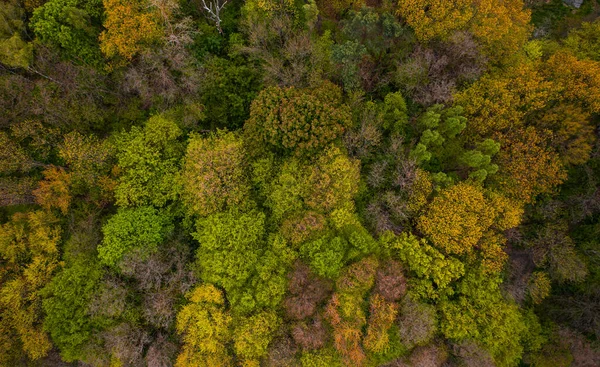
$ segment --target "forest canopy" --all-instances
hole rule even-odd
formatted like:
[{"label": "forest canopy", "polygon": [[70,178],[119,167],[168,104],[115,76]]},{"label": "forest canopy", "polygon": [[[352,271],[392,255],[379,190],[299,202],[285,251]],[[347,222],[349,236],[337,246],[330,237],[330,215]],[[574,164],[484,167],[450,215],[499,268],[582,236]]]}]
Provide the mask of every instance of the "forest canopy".
[{"label": "forest canopy", "polygon": [[231,367],[597,367],[600,360],[600,0],[4,0],[0,2],[0,367]]}]

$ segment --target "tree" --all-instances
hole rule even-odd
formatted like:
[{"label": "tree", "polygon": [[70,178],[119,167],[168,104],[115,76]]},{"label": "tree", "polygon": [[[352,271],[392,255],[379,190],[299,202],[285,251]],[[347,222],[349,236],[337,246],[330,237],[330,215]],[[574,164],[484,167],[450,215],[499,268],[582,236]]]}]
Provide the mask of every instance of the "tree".
[{"label": "tree", "polygon": [[406,62],[398,66],[395,76],[398,84],[417,102],[425,106],[441,103],[445,104],[451,102],[457,89],[478,79],[485,70],[489,60],[484,56],[482,48],[470,33],[463,31],[453,33],[447,40],[440,42],[434,42],[428,46],[422,45],[417,46]]},{"label": "tree", "polygon": [[42,326],[42,300],[40,291],[52,278],[61,265],[59,261],[59,244],[62,230],[58,226],[58,221],[52,214],[41,211],[24,213],[15,213],[10,221],[0,226],[0,336],[0,343],[11,347],[0,352],[0,363],[13,363],[24,354],[32,360],[36,360],[45,356],[53,346]]},{"label": "tree", "polygon": [[406,296],[403,300],[400,306],[398,322],[400,339],[404,345],[410,348],[417,346],[424,346],[430,343],[437,332],[438,326],[438,321],[436,315],[435,308],[431,305],[413,300],[410,296]]},{"label": "tree", "polygon": [[372,352],[380,353],[389,348],[390,339],[388,333],[394,322],[398,313],[398,307],[397,303],[386,301],[380,294],[376,294],[370,299],[368,325],[363,342],[364,348]]},{"label": "tree", "polygon": [[221,18],[220,14],[224,7],[227,3],[227,0],[224,1],[220,0],[209,1],[207,6],[206,0],[202,0],[203,8],[207,14],[207,17],[214,22],[220,34],[223,35],[223,31],[221,27]]},{"label": "tree", "polygon": [[446,256],[423,240],[418,240],[415,236],[404,234],[398,237],[388,233],[380,239],[384,247],[387,247],[392,255],[398,258],[419,281],[413,282],[413,289],[411,293],[422,297],[435,299],[440,296],[434,292],[434,285],[437,290],[443,291],[452,283],[464,275],[465,271],[465,265],[457,259],[450,256]]},{"label": "tree", "polygon": [[0,6],[0,62],[10,67],[18,67],[27,69],[33,61],[33,44],[26,42],[23,38],[23,34],[25,30],[24,16],[24,12],[16,0],[3,2]]},{"label": "tree", "polygon": [[183,152],[182,146],[178,139],[182,134],[177,124],[161,116],[154,116],[148,120],[143,128],[133,127],[131,131],[118,135],[116,139],[116,156],[118,160],[117,164],[120,174],[118,184],[115,190],[116,205],[123,206],[150,205],[161,207],[175,200],[180,193],[179,162]]},{"label": "tree", "polygon": [[65,163],[73,177],[73,181],[83,183],[89,186],[98,185],[100,180],[108,175],[110,168],[110,161],[114,154],[114,148],[106,141],[99,140],[95,135],[83,135],[76,131],[65,134],[62,141],[58,145],[58,155]]},{"label": "tree", "polygon": [[[366,258],[347,267],[336,283],[336,291],[326,306],[325,317],[333,329],[334,347],[340,354],[345,364],[355,366],[363,366],[366,361],[366,356],[361,342],[363,337],[362,328],[367,324],[367,318],[363,308],[365,297],[373,285],[378,262],[375,258]],[[371,330],[371,337],[374,348],[377,341],[377,336]],[[389,315],[380,314],[383,320],[388,319]],[[378,326],[385,328],[385,324]]]},{"label": "tree", "polygon": [[499,173],[493,177],[491,184],[497,187],[499,191],[512,198],[527,203],[534,201],[536,196],[540,194],[548,194],[553,192],[554,188],[566,179],[566,174],[557,154],[547,147],[546,139],[532,127],[520,129],[499,138],[502,148],[497,157],[497,163],[500,167]]},{"label": "tree", "polygon": [[430,204],[425,214],[418,218],[418,229],[432,240],[433,244],[448,254],[463,254],[471,251],[483,236],[485,231],[492,225],[495,217],[494,209],[487,204],[482,190],[465,183],[460,183],[441,192]]},{"label": "tree", "polygon": [[221,291],[209,283],[197,287],[187,295],[189,303],[183,307],[177,316],[177,332],[182,334],[184,344],[175,364],[178,367],[188,367],[202,365],[221,367],[234,365],[228,353],[226,345],[232,336],[232,317],[225,310],[225,299]]},{"label": "tree", "polygon": [[103,9],[101,0],[86,1],[82,0],[50,0],[34,10],[31,22],[31,26],[40,41],[60,49],[65,56],[77,62],[95,66],[99,65],[103,60],[97,42],[99,31],[97,26],[103,14]]},{"label": "tree", "polygon": [[245,169],[245,152],[242,140],[233,133],[223,131],[219,131],[206,138],[198,136],[192,136],[187,148],[182,175],[183,187],[183,192],[182,196],[191,213],[205,216],[234,207],[242,207],[249,201],[249,184]]},{"label": "tree", "polygon": [[296,262],[293,270],[288,276],[289,280],[288,287],[288,295],[284,302],[285,311],[288,318],[295,320],[303,320],[314,316],[317,311],[318,305],[327,298],[331,291],[332,287],[330,283],[314,274],[310,271],[309,267],[300,262]]},{"label": "tree", "polygon": [[266,216],[257,210],[241,213],[233,209],[227,212],[217,213],[207,217],[198,219],[196,226],[197,231],[191,235],[200,243],[196,261],[198,274],[202,280],[221,286],[225,290],[233,312],[237,314],[246,314],[263,307],[276,307],[283,299],[286,287],[285,273],[295,258],[295,254],[287,247],[287,243],[281,236],[275,235],[266,238],[265,227]]},{"label": "tree", "polygon": [[323,83],[320,87],[313,89],[303,89],[270,87],[262,91],[252,103],[250,113],[250,118],[246,123],[244,128],[248,141],[256,147],[265,146],[273,150],[298,157],[307,157],[319,152],[339,137],[350,123],[350,116],[348,108],[341,103],[341,92],[338,87],[330,83]]},{"label": "tree", "polygon": [[413,28],[418,39],[426,42],[436,38],[447,39],[453,32],[461,30],[468,30],[485,46],[488,54],[499,60],[508,56],[517,51],[527,40],[530,30],[529,22],[531,13],[525,9],[522,0],[501,1],[497,0],[487,0],[475,2],[468,0],[454,1],[450,3],[439,0],[416,1],[412,0],[398,0],[398,14],[406,19],[407,23]]},{"label": "tree", "polygon": [[132,251],[136,251],[137,256],[146,257],[158,250],[158,246],[164,241],[166,237],[172,229],[171,220],[168,215],[152,207],[146,206],[134,208],[120,208],[118,212],[109,219],[102,229],[104,236],[102,244],[98,246],[98,257],[103,264],[111,266],[117,266],[126,254]]},{"label": "tree", "polygon": [[39,183],[39,185],[37,189],[33,191],[37,203],[49,212],[53,208],[59,209],[63,215],[67,215],[72,198],[71,187],[72,175],[61,168],[56,166],[46,169],[43,173],[45,179]]},{"label": "tree", "polygon": [[498,275],[489,276],[475,270],[468,273],[456,287],[457,299],[440,302],[439,308],[441,313],[440,324],[440,330],[445,337],[457,341],[472,339],[481,343],[490,353],[498,366],[517,366],[523,352],[523,341],[525,337],[526,325],[517,305],[503,299],[499,286],[501,280]]},{"label": "tree", "polygon": [[234,350],[237,356],[241,358],[245,366],[259,366],[259,359],[267,354],[269,344],[273,338],[275,332],[280,325],[281,321],[275,312],[271,311],[263,311],[252,316],[244,318],[238,321],[237,325],[234,332]]},{"label": "tree", "polygon": [[98,290],[104,272],[97,263],[82,261],[77,261],[56,275],[43,291],[44,296],[43,307],[45,314],[44,329],[48,331],[53,341],[60,350],[62,358],[66,361],[87,360],[85,346],[91,339],[95,331],[105,324],[106,320],[92,316],[87,312],[95,294]]},{"label": "tree", "polygon": [[105,56],[109,58],[121,57],[127,62],[131,61],[136,55],[152,44],[161,40],[163,34],[163,30],[158,22],[158,14],[156,10],[152,8],[146,11],[148,4],[146,0],[103,0],[104,7],[106,10],[106,16],[103,24],[105,29],[99,36],[100,44],[100,48]]},{"label": "tree", "polygon": [[585,22],[581,24],[581,28],[570,30],[568,37],[564,41],[564,45],[574,53],[579,59],[589,59],[597,61],[600,61],[600,52],[598,35],[600,30],[600,21],[595,21],[593,22]]},{"label": "tree", "polygon": [[467,132],[470,136],[485,137],[490,137],[496,132],[501,132],[523,126],[527,116],[534,111],[544,109],[556,96],[556,86],[545,78],[539,71],[535,63],[524,61],[502,72],[487,74],[469,87],[455,95],[455,103],[464,106],[469,125]]}]

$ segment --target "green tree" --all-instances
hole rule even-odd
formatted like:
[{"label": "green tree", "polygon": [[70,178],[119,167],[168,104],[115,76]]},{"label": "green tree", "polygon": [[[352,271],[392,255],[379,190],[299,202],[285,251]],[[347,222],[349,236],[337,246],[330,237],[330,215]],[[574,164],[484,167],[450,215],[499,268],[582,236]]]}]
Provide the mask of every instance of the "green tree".
[{"label": "green tree", "polygon": [[96,319],[89,314],[88,309],[91,301],[98,289],[104,273],[98,263],[77,261],[56,275],[43,291],[44,297],[43,308],[46,315],[44,319],[44,329],[49,332],[53,341],[60,350],[63,360],[70,362],[78,360],[86,360],[85,346],[93,337],[94,332],[103,325],[103,320]]},{"label": "green tree", "polygon": [[131,131],[118,135],[116,139],[116,156],[118,160],[117,166],[120,172],[119,182],[115,190],[116,205],[123,206],[150,205],[161,207],[176,200],[180,191],[179,162],[183,153],[183,148],[178,138],[183,134],[177,124],[161,116],[154,116],[148,120],[143,128],[133,127]]},{"label": "green tree", "polygon": [[102,229],[104,236],[102,244],[98,246],[98,257],[103,264],[111,266],[117,266],[124,256],[133,251],[137,251],[135,256],[140,256],[144,257],[158,250],[158,246],[163,242],[168,234],[172,229],[171,220],[169,216],[152,207],[146,206],[134,208],[120,208],[118,212],[109,219]]},{"label": "green tree", "polygon": [[97,40],[100,32],[99,23],[103,13],[102,0],[87,1],[83,0],[51,0],[35,9],[31,21],[31,26],[39,40],[59,49],[67,57],[77,62],[93,65],[100,65],[102,58]]},{"label": "green tree", "polygon": [[455,299],[441,302],[439,306],[441,312],[440,329],[445,337],[457,341],[473,339],[481,343],[491,354],[498,366],[517,366],[522,355],[526,328],[523,316],[520,312],[517,305],[503,299],[499,286],[502,280],[497,276],[490,276],[475,270],[469,272],[457,286]]},{"label": "green tree", "polygon": [[265,226],[266,216],[255,209],[245,214],[231,209],[227,212],[218,213],[197,220],[197,231],[191,235],[199,242],[196,262],[198,275],[205,281],[223,287],[235,314],[247,314],[256,309],[263,307],[275,307],[282,301],[286,286],[285,274],[296,256],[288,249],[286,241],[280,236],[266,236]]}]

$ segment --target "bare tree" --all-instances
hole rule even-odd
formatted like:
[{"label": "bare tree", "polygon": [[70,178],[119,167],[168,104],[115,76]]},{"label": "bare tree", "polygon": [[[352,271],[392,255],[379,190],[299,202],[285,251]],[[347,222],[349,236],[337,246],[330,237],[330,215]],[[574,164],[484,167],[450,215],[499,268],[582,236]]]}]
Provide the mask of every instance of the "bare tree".
[{"label": "bare tree", "polygon": [[221,27],[221,20],[220,13],[226,4],[227,4],[228,0],[222,2],[221,0],[209,1],[208,3],[204,0],[202,0],[203,8],[208,14],[208,18],[215,22],[217,28],[220,34],[224,34]]}]

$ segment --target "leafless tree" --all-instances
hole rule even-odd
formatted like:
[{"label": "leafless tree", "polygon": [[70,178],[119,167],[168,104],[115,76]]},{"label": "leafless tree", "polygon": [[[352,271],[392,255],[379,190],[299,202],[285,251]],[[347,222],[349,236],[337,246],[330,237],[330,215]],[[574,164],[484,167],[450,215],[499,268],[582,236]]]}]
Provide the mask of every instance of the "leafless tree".
[{"label": "leafless tree", "polygon": [[204,0],[202,0],[203,8],[208,14],[208,18],[215,22],[217,28],[220,34],[224,34],[221,27],[221,20],[220,13],[228,1],[226,0],[222,2],[221,0],[209,1],[208,3]]}]

